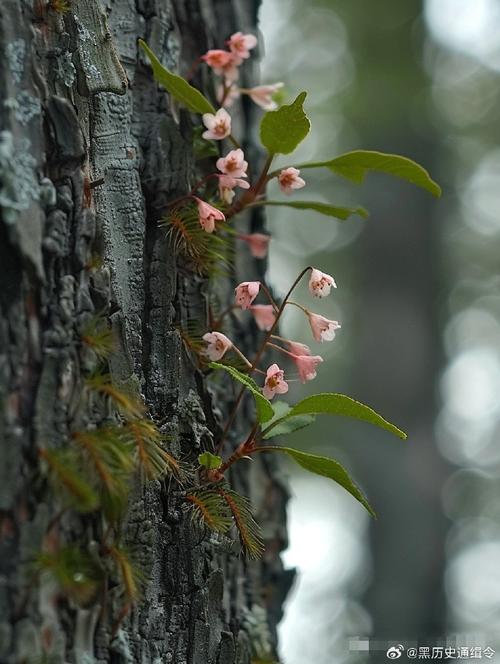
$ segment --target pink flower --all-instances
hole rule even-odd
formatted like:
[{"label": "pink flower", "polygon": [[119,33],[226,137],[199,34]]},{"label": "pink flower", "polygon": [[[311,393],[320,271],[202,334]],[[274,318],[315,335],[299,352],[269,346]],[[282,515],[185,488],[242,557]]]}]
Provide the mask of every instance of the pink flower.
[{"label": "pink flower", "polygon": [[215,74],[225,77],[226,81],[231,82],[237,80],[239,75],[238,66],[241,64],[242,60],[232,52],[219,49],[213,49],[208,51],[201,59],[205,61],[213,70]]},{"label": "pink flower", "polygon": [[315,378],[317,374],[316,369],[317,365],[323,362],[323,358],[321,356],[299,355],[292,355],[292,359],[296,366],[299,373],[300,380],[304,383]]},{"label": "pink flower", "polygon": [[245,241],[248,245],[252,256],[258,258],[262,258],[266,257],[271,237],[267,235],[259,233],[254,233],[252,234],[242,234],[238,236],[241,240]]},{"label": "pink flower", "polygon": [[219,85],[216,92],[216,97],[221,106],[228,107],[232,106],[235,100],[240,97],[240,91],[235,85],[231,85],[231,86],[228,92],[223,85]]},{"label": "pink flower", "polygon": [[221,211],[202,200],[196,197],[198,208],[200,225],[206,232],[211,233],[215,230],[215,221],[225,221],[225,215]]},{"label": "pink flower", "polygon": [[312,268],[309,284],[309,291],[313,296],[321,298],[329,295],[331,287],[336,288],[336,283],[333,277],[314,268]]},{"label": "pink flower", "polygon": [[248,163],[244,158],[244,154],[242,149],[238,148],[239,149],[232,150],[224,157],[219,158],[216,163],[217,169],[222,173],[235,178],[247,177],[246,171],[248,167]]},{"label": "pink flower", "polygon": [[336,330],[342,326],[336,321],[330,320],[320,315],[315,314],[309,311],[307,315],[308,315],[314,339],[319,342],[334,340]]},{"label": "pink flower", "polygon": [[257,325],[260,330],[269,331],[275,323],[276,317],[276,313],[272,305],[253,305],[249,307]]},{"label": "pink flower", "polygon": [[273,364],[267,369],[265,383],[262,390],[265,397],[270,400],[277,394],[283,394],[287,392],[289,388],[287,383],[284,379],[284,371],[280,369],[277,364]]},{"label": "pink flower", "polygon": [[311,352],[310,348],[306,345],[298,342],[290,341],[286,341],[287,344],[291,353],[295,355],[302,356],[310,356]]},{"label": "pink flower", "polygon": [[249,95],[252,101],[267,111],[275,110],[278,106],[272,98],[275,93],[285,85],[281,82],[273,84],[257,86],[246,90],[242,90],[245,94]]},{"label": "pink flower", "polygon": [[243,309],[249,309],[251,304],[257,296],[259,292],[260,288],[260,282],[256,281],[251,282],[243,282],[235,288],[235,303]]},{"label": "pink flower", "polygon": [[216,74],[220,75],[223,73],[223,69],[234,62],[234,56],[232,52],[220,49],[212,49],[200,58],[204,61],[213,69]]},{"label": "pink flower", "polygon": [[211,361],[217,361],[221,359],[229,349],[231,349],[233,344],[225,335],[219,332],[208,332],[203,336],[203,340],[208,344],[204,354],[207,355]]},{"label": "pink flower", "polygon": [[203,124],[208,128],[202,135],[202,137],[208,140],[221,140],[228,136],[231,132],[231,117],[223,107],[214,114],[210,113],[206,113],[202,115]]},{"label": "pink flower", "polygon": [[257,38],[252,34],[244,34],[241,32],[235,32],[230,38],[227,43],[232,53],[237,57],[243,59],[247,59],[250,55],[249,51],[257,46]]},{"label": "pink flower", "polygon": [[219,178],[219,194],[222,200],[228,204],[231,204],[235,194],[234,189],[237,186],[244,189],[250,189],[250,184],[245,180],[225,175],[221,175]]},{"label": "pink flower", "polygon": [[279,185],[281,189],[284,193],[289,194],[295,189],[298,189],[304,187],[306,183],[303,179],[299,177],[300,171],[292,166],[281,171],[278,177]]}]

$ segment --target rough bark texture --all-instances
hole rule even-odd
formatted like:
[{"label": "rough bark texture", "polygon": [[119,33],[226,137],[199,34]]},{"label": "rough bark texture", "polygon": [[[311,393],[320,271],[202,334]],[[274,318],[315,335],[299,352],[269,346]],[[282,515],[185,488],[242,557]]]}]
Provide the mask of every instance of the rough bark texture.
[{"label": "rough bark texture", "polygon": [[[112,626],[121,604],[111,588],[105,612],[100,601],[82,610],[61,598],[50,584],[34,582],[27,563],[39,551],[58,506],[40,470],[36,448],[63,445],[71,431],[93,424],[97,408],[82,382],[96,361],[81,342],[82,331],[96,312],[105,312],[121,344],[110,365],[115,384],[136,386],[144,396],[151,415],[171,437],[171,453],[193,459],[203,449],[211,450],[230,397],[219,395],[215,410],[213,396],[183,346],[178,327],[190,319],[206,325],[207,281],[192,275],[172,252],[157,221],[164,215],[166,201],[187,191],[194,171],[191,117],[171,107],[167,95],[156,86],[147,62],[138,55],[137,37],[145,38],[163,63],[184,73],[208,47],[219,47],[233,30],[256,30],[256,2],[230,0],[72,0],[69,13],[52,11],[43,0],[3,0],[0,9],[1,86],[0,191],[0,280],[0,513],[0,662],[163,662],[207,664],[245,663],[274,654],[276,626],[292,575],[283,572],[278,553],[286,545],[285,517],[286,487],[267,454],[231,477],[234,488],[251,496],[268,545],[262,562],[247,564],[231,541],[196,532],[182,508],[180,493],[156,481],[137,488],[127,517],[126,540],[137,551],[148,580],[142,602],[133,608],[112,638]],[[61,519],[57,538],[82,537],[80,519],[69,513]],[[241,107],[236,110],[236,133],[248,136],[252,110]],[[257,266],[246,257],[237,256],[237,271],[244,262],[245,278],[259,276]],[[234,329],[243,346],[254,346],[256,333]],[[209,74],[198,73],[195,82],[210,92]],[[242,220],[246,227],[260,228],[261,217]],[[92,269],[94,255],[103,256],[103,265]],[[248,426],[244,411],[239,424],[243,432]],[[103,183],[89,190],[89,183],[103,178]]]}]

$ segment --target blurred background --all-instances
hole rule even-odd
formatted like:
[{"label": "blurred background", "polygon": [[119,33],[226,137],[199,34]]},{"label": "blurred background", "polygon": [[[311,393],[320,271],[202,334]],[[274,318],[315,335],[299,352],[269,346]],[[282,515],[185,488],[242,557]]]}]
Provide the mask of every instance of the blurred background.
[{"label": "blurred background", "polygon": [[[444,189],[440,200],[399,180],[372,174],[360,188],[320,170],[303,171],[307,186],[293,197],[367,206],[370,219],[341,222],[310,213],[273,207],[268,216],[272,240],[270,282],[282,294],[302,267],[310,263],[335,276],[338,286],[334,296],[318,303],[314,310],[343,323],[334,343],[310,346],[325,359],[315,382],[301,388],[301,395],[319,391],[340,391],[366,402],[410,434],[406,444],[361,422],[324,420],[288,439],[291,445],[338,458],[363,487],[380,518],[374,522],[347,493],[324,480],[290,469],[292,497],[289,509],[290,546],[283,556],[287,565],[297,567],[299,573],[281,627],[281,654],[285,664],[379,661],[352,649],[354,637],[396,641],[415,640],[432,645],[440,637],[461,634],[460,645],[500,647],[500,266],[500,133],[498,121],[500,57],[500,1],[492,0],[263,0],[260,16],[266,51],[261,65],[264,83],[284,81],[289,97],[304,89],[309,91],[306,107],[313,130],[292,161],[325,159],[359,147],[403,154],[421,162]],[[297,310],[287,314],[281,334],[310,343],[309,326]],[[304,289],[297,299],[308,298]]]}]

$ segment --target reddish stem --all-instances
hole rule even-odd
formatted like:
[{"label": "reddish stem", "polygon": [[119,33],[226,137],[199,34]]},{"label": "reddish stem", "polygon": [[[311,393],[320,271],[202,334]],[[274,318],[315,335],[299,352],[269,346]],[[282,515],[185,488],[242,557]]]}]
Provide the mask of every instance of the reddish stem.
[{"label": "reddish stem", "polygon": [[[252,370],[255,368],[264,352],[268,342],[277,326],[284,309],[292,293],[305,274],[313,267],[307,265],[300,273],[293,283],[279,308],[274,322],[270,329],[267,333],[252,363]],[[222,448],[222,446],[229,430],[235,418],[246,389],[243,386],[238,395],[235,404],[227,422],[220,440],[217,447],[217,454]]]},{"label": "reddish stem", "polygon": [[254,438],[259,425],[255,423],[250,433],[245,442],[240,444],[229,458],[218,470],[222,476],[227,470],[231,466],[241,458],[250,454],[255,450],[255,443]]},{"label": "reddish stem", "polygon": [[256,200],[263,190],[267,182],[267,176],[274,157],[274,154],[268,154],[260,175],[255,185],[248,189],[241,199],[234,204],[226,213],[226,220],[234,216]]},{"label": "reddish stem", "polygon": [[261,282],[260,283],[263,291],[264,291],[273,307],[277,314],[278,310],[279,312],[279,308],[278,306],[274,300],[269,290],[265,284]]}]

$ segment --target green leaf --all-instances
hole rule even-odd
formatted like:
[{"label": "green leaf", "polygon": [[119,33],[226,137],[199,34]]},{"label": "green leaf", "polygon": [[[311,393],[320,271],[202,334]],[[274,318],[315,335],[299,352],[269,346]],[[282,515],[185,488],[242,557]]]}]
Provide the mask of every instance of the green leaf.
[{"label": "green leaf", "polygon": [[310,122],[303,110],[303,103],[308,93],[302,91],[291,105],[284,105],[274,111],[269,111],[263,116],[260,127],[260,138],[262,143],[270,154],[288,154],[294,151],[301,141],[306,137],[310,130]]},{"label": "green leaf", "polygon": [[181,77],[171,72],[161,64],[153,52],[145,42],[140,39],[139,44],[145,52],[151,63],[155,80],[163,86],[169,93],[173,97],[187,108],[191,112],[202,114],[207,113],[215,113],[215,109],[202,93],[191,85]]},{"label": "green leaf", "polygon": [[252,378],[247,375],[228,365],[220,364],[212,361],[209,366],[214,369],[222,369],[231,375],[231,377],[239,382],[251,392],[254,398],[259,422],[263,423],[271,420],[274,415],[274,412],[271,403],[263,395],[259,387]]},{"label": "green leaf", "polygon": [[200,465],[210,470],[219,468],[222,464],[222,459],[220,456],[214,455],[209,452],[205,452],[198,456],[198,461]]},{"label": "green leaf", "polygon": [[[282,435],[286,435],[310,425],[315,421],[315,415],[300,415],[286,419],[282,419],[290,412],[291,408],[286,402],[278,401],[273,404],[273,409],[275,414],[268,427],[273,427],[268,434],[264,435],[263,440]],[[278,419],[283,421],[273,426]]]},{"label": "green leaf", "polygon": [[359,501],[373,517],[377,517],[375,512],[364,495],[340,463],[330,458],[321,456],[314,455],[290,448],[277,446],[262,448],[262,451],[276,451],[285,453],[289,456],[299,465],[306,470],[315,474],[323,476],[333,480],[341,486]]},{"label": "green leaf", "polygon": [[358,150],[349,152],[327,161],[307,163],[299,165],[299,169],[325,167],[338,174],[358,184],[362,183],[368,171],[375,171],[385,173],[405,180],[428,191],[436,197],[441,196],[441,188],[430,176],[427,170],[411,159],[399,155],[383,153],[375,151]]},{"label": "green leaf", "polygon": [[270,429],[292,417],[299,415],[316,415],[323,414],[344,416],[368,422],[395,434],[402,439],[406,439],[407,435],[397,427],[386,420],[371,408],[345,395],[332,393],[324,393],[310,396],[296,404],[285,416],[275,421],[275,423],[265,429],[264,433],[266,436]]},{"label": "green leaf", "polygon": [[355,208],[341,207],[331,205],[320,202],[306,201],[272,201],[264,200],[258,203],[259,205],[274,206],[283,206],[303,210],[313,210],[327,216],[334,217],[342,220],[346,220],[353,215],[358,215],[365,219],[369,216],[368,211],[364,208],[359,206]]}]

